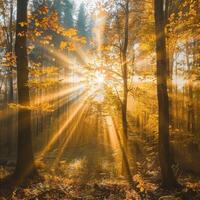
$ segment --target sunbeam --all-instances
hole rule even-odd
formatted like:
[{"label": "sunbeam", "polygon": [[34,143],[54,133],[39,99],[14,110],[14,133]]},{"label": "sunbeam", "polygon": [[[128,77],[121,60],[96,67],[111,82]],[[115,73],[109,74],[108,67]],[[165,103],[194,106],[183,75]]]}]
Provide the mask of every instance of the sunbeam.
[{"label": "sunbeam", "polygon": [[53,134],[53,136],[46,146],[38,155],[38,160],[42,159],[52,146],[60,136],[61,135],[62,135],[74,118],[74,117],[78,116],[76,115],[85,107],[85,103],[90,96],[91,96],[91,92],[88,92],[88,93],[83,96],[85,97],[82,97],[81,101],[76,107],[73,111],[73,112],[66,121],[57,132]]},{"label": "sunbeam", "polygon": [[78,125],[80,125],[82,119],[84,114],[88,112],[86,111],[88,108],[88,101],[79,112],[78,118],[76,118],[76,121],[72,123],[72,127],[68,133],[68,134],[64,140],[64,142],[59,148],[58,153],[52,167],[54,168],[54,166],[55,168],[60,159],[64,151],[68,144],[68,143],[76,130]]}]

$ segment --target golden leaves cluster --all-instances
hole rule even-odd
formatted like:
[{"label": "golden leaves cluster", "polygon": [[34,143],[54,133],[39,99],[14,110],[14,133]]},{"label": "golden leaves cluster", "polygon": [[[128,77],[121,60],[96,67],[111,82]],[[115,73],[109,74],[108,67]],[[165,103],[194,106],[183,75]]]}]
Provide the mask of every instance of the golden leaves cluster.
[{"label": "golden leaves cluster", "polygon": [[2,63],[2,66],[5,67],[14,67],[16,63],[16,59],[15,55],[11,52],[7,52],[4,56]]},{"label": "golden leaves cluster", "polygon": [[52,104],[46,103],[42,103],[35,105],[37,104],[23,105],[14,103],[10,103],[9,106],[11,109],[20,110],[18,109],[25,110],[35,111],[46,112],[53,112],[54,110],[54,108]]}]

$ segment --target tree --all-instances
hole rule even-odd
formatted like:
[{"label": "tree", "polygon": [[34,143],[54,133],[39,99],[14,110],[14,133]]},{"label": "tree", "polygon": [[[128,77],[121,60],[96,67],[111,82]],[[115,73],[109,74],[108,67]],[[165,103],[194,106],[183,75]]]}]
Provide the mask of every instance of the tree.
[{"label": "tree", "polygon": [[126,0],[124,8],[125,15],[124,32],[124,38],[122,50],[122,68],[123,86],[123,92],[122,109],[122,122],[124,134],[125,140],[125,146],[126,146],[128,134],[127,119],[127,110],[128,92],[128,75],[127,58],[127,54],[129,38],[129,0]]},{"label": "tree", "polygon": [[161,170],[162,180],[162,186],[168,188],[172,188],[177,186],[178,185],[174,176],[173,171],[171,165],[170,155],[169,132],[169,102],[167,88],[167,75],[168,77],[167,68],[166,43],[165,32],[165,26],[164,7],[163,0],[156,0],[154,1],[155,11],[155,17],[156,39],[156,43],[157,65],[157,93],[158,99],[159,129],[159,157]]},{"label": "tree", "polygon": [[[7,48],[7,52],[11,54],[11,57],[13,57],[13,32],[12,28],[13,24],[13,0],[12,0],[8,3],[10,3],[10,14],[9,18],[10,16],[9,23],[9,38],[8,42],[9,40],[8,44],[9,44]],[[13,69],[12,71],[13,66],[10,66],[9,81],[8,79],[9,83],[9,87],[8,98],[9,102],[12,102],[13,100]]]},{"label": "tree", "polygon": [[55,1],[52,7],[54,11],[56,11],[58,15],[59,22],[63,21],[62,20],[62,1]]},{"label": "tree", "polygon": [[85,7],[84,3],[81,3],[79,11],[78,16],[76,27],[78,31],[78,34],[81,36],[87,36],[87,31],[86,20],[86,16]]},{"label": "tree", "polygon": [[26,177],[34,175],[36,172],[36,168],[34,163],[34,159],[32,146],[31,129],[31,112],[29,108],[30,104],[30,100],[28,82],[28,75],[29,77],[28,68],[27,43],[27,28],[28,24],[27,17],[27,12],[28,0],[17,0],[17,13],[16,36],[16,41],[15,48],[17,68],[17,77],[18,99],[18,105],[25,107],[19,109],[18,114],[18,134],[17,157],[17,161],[15,171],[15,176],[18,180],[22,181]]},{"label": "tree", "polygon": [[[131,171],[129,166],[128,155],[128,122],[127,117],[128,97],[131,85],[131,80],[133,73],[133,60],[129,59],[129,55],[132,59],[134,53],[132,49],[136,36],[135,22],[136,23],[134,10],[139,9],[138,6],[134,6],[135,2],[129,0],[117,1],[111,2],[107,9],[110,16],[108,20],[106,20],[106,35],[103,42],[108,46],[108,51],[111,50],[110,53],[104,48],[102,54],[104,57],[106,65],[104,70],[109,74],[109,82],[106,87],[107,87],[109,93],[117,100],[115,102],[120,110],[120,119],[122,127],[122,133],[120,139],[122,142],[121,148],[122,154],[122,172],[128,179],[131,184],[132,180],[132,176]],[[99,31],[99,28],[96,30]]]},{"label": "tree", "polygon": [[[114,70],[116,71],[115,74],[117,74],[119,78],[119,81],[117,81],[117,84],[121,83],[120,84],[121,91],[117,90],[117,95],[120,102],[121,117],[123,134],[124,145],[127,146],[128,134],[127,105],[128,107],[128,96],[132,87],[133,87],[132,80],[134,68],[134,59],[135,55],[133,47],[135,43],[138,36],[138,30],[141,30],[140,21],[142,16],[137,14],[142,12],[142,3],[136,0],[119,0],[111,3],[109,10],[110,16],[110,21],[106,28],[108,28],[105,41],[112,47],[112,52],[111,56],[113,57],[115,51],[115,56],[117,57],[118,61],[117,65]],[[116,58],[112,62],[112,69],[115,64]]]},{"label": "tree", "polygon": [[91,18],[89,21],[87,32],[88,39],[91,40],[93,39],[93,35],[94,35],[93,31],[94,27],[94,20]]},{"label": "tree", "polygon": [[7,96],[8,102],[12,102],[13,100],[13,62],[10,61],[13,60],[13,42],[14,32],[13,27],[15,22],[14,13],[14,8],[15,4],[13,0],[10,1],[3,1],[2,0],[1,5],[2,3],[0,11],[2,16],[3,32],[5,36],[6,53],[5,55],[7,70],[8,79],[7,77],[8,92]]},{"label": "tree", "polygon": [[[4,45],[3,52],[4,56],[3,60],[2,65],[4,68],[5,72],[4,76],[6,80],[5,83],[5,102],[8,103],[13,103],[14,97],[14,86],[13,88],[14,71],[15,61],[14,50],[13,46],[14,46],[13,38],[15,37],[14,30],[15,19],[14,14],[15,5],[15,1],[13,0],[7,1],[9,0],[5,0],[0,2],[0,14],[2,19],[0,23],[2,27],[2,33],[4,37],[2,37],[2,41],[5,46]],[[13,128],[14,116],[8,106],[6,108],[7,115],[9,115],[9,118],[5,120],[5,124],[10,127],[9,130],[9,135],[8,133],[6,134],[7,142],[6,141],[8,152],[8,156],[12,150],[11,145],[12,147],[13,137]]]},{"label": "tree", "polygon": [[64,9],[63,19],[63,23],[64,27],[68,28],[72,28],[74,27],[74,23],[72,15],[72,11],[73,7],[72,3],[68,0],[64,0],[64,6],[63,11]]}]

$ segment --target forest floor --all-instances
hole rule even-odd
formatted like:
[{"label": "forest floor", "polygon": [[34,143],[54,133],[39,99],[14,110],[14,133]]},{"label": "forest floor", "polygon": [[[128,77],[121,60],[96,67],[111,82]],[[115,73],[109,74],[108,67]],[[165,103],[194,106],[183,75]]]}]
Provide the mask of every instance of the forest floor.
[{"label": "forest floor", "polygon": [[[59,172],[55,173],[44,172],[40,171],[41,178],[36,179],[27,181],[22,185],[17,187],[12,190],[9,188],[0,188],[0,199],[3,200],[7,199],[10,200],[43,200],[47,199],[64,200],[122,200],[135,200],[139,199],[139,194],[128,185],[126,181],[123,177],[119,178],[111,179],[112,178],[107,179],[105,175],[101,175],[101,181],[96,177],[92,179],[91,177],[87,177],[84,182],[83,180],[81,183],[80,179],[76,179],[63,177]],[[180,177],[179,181],[184,185],[184,188],[180,190],[166,190],[159,188],[159,183],[154,182],[150,179],[146,178],[142,178],[142,183],[147,195],[140,199],[148,200],[196,200],[200,199],[200,184],[191,177],[185,177]],[[1,167],[1,174],[4,173],[6,174],[12,167],[5,168]]]},{"label": "forest floor", "polygon": [[[0,188],[0,200],[10,199],[11,200],[41,200],[45,199],[66,200],[122,200],[124,199],[129,200],[140,199],[139,194],[129,186],[125,177],[121,175],[121,171],[122,159],[119,145],[120,145],[117,135],[117,131],[112,117],[101,112],[94,112],[96,113],[83,118],[67,145],[63,147],[64,141],[57,145],[44,159],[37,162],[37,165],[41,178],[26,182],[22,186],[14,188],[12,192],[6,193],[11,190],[7,187]],[[141,199],[147,200],[173,200],[196,200],[200,199],[200,179],[193,174],[184,171],[175,166],[176,175],[181,183],[184,187],[178,190],[169,191],[159,188],[160,180],[157,155],[157,149],[155,143],[145,141],[144,139],[136,134],[132,134],[130,138],[129,160],[130,164],[130,168],[133,173],[133,179],[137,182],[137,186],[143,195],[147,195]],[[14,163],[4,162],[0,167],[0,180],[12,173],[14,167]]]}]

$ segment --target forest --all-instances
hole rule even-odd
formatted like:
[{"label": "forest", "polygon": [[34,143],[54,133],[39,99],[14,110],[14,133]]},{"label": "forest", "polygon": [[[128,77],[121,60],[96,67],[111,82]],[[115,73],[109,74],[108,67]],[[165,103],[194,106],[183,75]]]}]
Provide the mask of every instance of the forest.
[{"label": "forest", "polygon": [[194,0],[32,0],[0,0],[0,200],[141,200],[200,200],[200,11],[200,0]]}]

